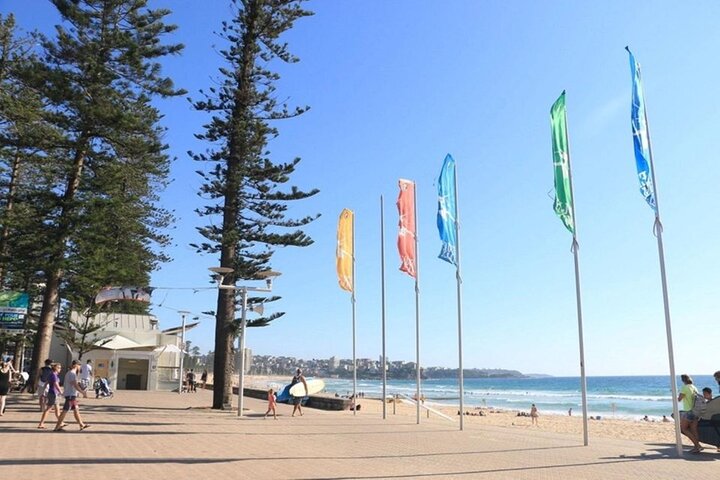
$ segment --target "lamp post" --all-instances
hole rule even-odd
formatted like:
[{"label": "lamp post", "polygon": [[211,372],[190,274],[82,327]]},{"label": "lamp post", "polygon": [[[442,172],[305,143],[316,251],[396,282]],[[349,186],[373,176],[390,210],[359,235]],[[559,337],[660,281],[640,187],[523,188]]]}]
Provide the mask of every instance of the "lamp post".
[{"label": "lamp post", "polygon": [[183,380],[183,375],[185,347],[186,315],[190,313],[189,311],[178,311],[181,315],[182,321],[181,338],[180,353],[180,357],[179,384],[178,393],[181,395],[184,378]]},{"label": "lamp post", "polygon": [[[239,362],[238,401],[238,417],[243,417],[243,399],[245,370],[244,357],[247,324],[246,319],[246,312],[248,308],[247,301],[247,295],[249,291],[256,292],[272,292],[272,286],[273,278],[282,275],[278,272],[272,271],[261,272],[258,276],[265,279],[266,283],[266,287],[252,287],[246,286],[224,285],[223,282],[225,276],[234,270],[228,267],[212,267],[208,269],[217,275],[218,289],[240,291],[241,297],[241,326],[239,338],[239,353],[240,357]],[[262,313],[262,306],[259,308],[253,310]]]}]

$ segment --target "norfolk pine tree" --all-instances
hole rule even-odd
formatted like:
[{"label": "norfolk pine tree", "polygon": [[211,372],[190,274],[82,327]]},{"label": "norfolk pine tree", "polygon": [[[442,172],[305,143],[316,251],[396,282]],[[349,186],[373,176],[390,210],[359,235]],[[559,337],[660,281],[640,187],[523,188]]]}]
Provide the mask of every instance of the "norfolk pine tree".
[{"label": "norfolk pine tree", "polygon": [[[198,211],[201,216],[222,217],[219,225],[212,223],[198,230],[206,241],[194,247],[203,253],[220,253],[220,265],[234,270],[223,279],[226,285],[234,285],[238,279],[255,280],[259,274],[270,269],[270,262],[275,246],[308,246],[313,242],[300,228],[318,217],[312,216],[296,219],[286,219],[287,202],[306,198],[317,193],[317,188],[306,192],[293,186],[287,192],[279,190],[280,186],[288,182],[298,163],[298,158],[286,163],[275,163],[270,160],[266,145],[278,134],[271,121],[294,117],[303,113],[307,108],[288,109],[287,105],[276,102],[274,83],[279,79],[279,75],[265,67],[274,60],[290,63],[298,61],[278,38],[299,19],[312,13],[301,8],[301,0],[232,0],[238,12],[230,22],[223,22],[221,36],[227,43],[227,49],[220,51],[226,65],[220,69],[219,85],[202,93],[205,99],[194,104],[196,109],[207,112],[211,118],[197,138],[215,146],[205,152],[192,155],[195,160],[212,164],[208,170],[199,172],[205,181],[199,194],[213,202]],[[236,291],[219,288],[216,313],[213,409],[229,409],[231,401],[232,344],[236,328]]]},{"label": "norfolk pine tree", "polygon": [[42,360],[48,355],[59,291],[73,234],[80,224],[88,203],[94,196],[88,182],[109,169],[139,158],[161,163],[169,161],[159,140],[157,126],[158,114],[147,115],[155,109],[149,104],[153,96],[165,97],[184,93],[175,89],[171,80],[161,75],[159,59],[182,50],[182,44],[162,44],[162,38],[175,30],[175,26],[164,24],[163,19],[170,11],[148,8],[148,0],[52,0],[69,29],[59,24],[55,40],[42,39],[42,58],[28,70],[28,82],[41,94],[54,126],[62,131],[62,141],[52,154],[61,167],[62,179],[50,190],[56,196],[56,208],[45,220],[48,226],[47,237],[42,239],[50,249],[44,276],[45,288],[32,361],[32,374],[36,374]]}]

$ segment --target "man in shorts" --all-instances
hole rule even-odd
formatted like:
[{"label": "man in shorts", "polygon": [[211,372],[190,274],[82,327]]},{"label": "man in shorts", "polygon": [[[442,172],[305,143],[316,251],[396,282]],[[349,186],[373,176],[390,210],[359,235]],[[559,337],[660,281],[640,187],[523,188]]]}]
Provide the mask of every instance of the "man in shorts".
[{"label": "man in shorts", "polygon": [[87,399],[87,391],[89,386],[93,384],[92,379],[92,371],[93,373],[92,364],[92,360],[87,360],[86,364],[81,366],[80,375],[80,386],[83,391],[83,397]]},{"label": "man in shorts", "polygon": [[78,382],[78,375],[81,363],[77,360],[73,360],[70,368],[65,376],[64,383],[64,394],[65,400],[62,412],[53,431],[59,432],[64,431],[64,426],[63,422],[69,410],[73,410],[74,416],[81,430],[87,429],[90,425],[83,422],[80,416],[79,405],[77,398],[79,392],[82,393],[83,391]]},{"label": "man in shorts", "polygon": [[51,367],[52,361],[51,359],[46,359],[43,366],[40,370],[38,381],[38,386],[37,391],[39,398],[39,403],[41,411],[45,412],[46,403],[46,399],[48,388],[48,384],[52,371]]}]

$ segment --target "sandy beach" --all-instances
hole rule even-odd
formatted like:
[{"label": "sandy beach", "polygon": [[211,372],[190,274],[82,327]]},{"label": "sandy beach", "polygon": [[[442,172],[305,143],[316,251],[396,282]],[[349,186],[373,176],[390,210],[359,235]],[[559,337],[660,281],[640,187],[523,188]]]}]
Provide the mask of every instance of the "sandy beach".
[{"label": "sandy beach", "polygon": [[[518,416],[518,411],[511,411],[492,408],[465,407],[465,412],[471,414],[465,416],[465,425],[504,427],[515,430],[528,430],[543,431],[576,436],[583,436],[583,421],[581,411],[574,411],[572,416],[544,414],[541,410],[537,426],[532,426],[530,417]],[[639,421],[604,417],[600,420],[588,420],[588,433],[589,437],[623,440],[630,440],[651,443],[674,443],[675,439],[674,426],[673,422]],[[283,385],[288,383],[290,376],[258,376],[252,375],[246,377],[246,386],[256,388],[266,388],[273,385]],[[388,401],[386,409],[388,415],[416,417],[416,407],[408,401],[401,400],[397,402]],[[375,415],[382,416],[382,403],[380,399],[362,398],[357,401],[361,405],[360,414],[365,415]],[[429,403],[427,405],[458,421],[458,407]],[[422,418],[427,418],[428,412],[424,410],[421,413]],[[431,412],[430,417],[442,418]],[[530,404],[525,412],[529,414]],[[480,416],[481,411],[484,415]],[[689,442],[683,437],[684,441]]]}]

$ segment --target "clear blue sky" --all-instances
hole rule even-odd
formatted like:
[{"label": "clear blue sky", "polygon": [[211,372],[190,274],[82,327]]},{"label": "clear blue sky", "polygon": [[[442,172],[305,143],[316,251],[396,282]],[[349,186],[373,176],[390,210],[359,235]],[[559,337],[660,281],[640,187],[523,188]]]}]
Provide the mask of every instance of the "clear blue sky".
[{"label": "clear blue sky", "polygon": [[[315,1],[305,4],[317,14],[298,22],[285,38],[302,62],[289,66],[276,66],[283,76],[278,91],[293,103],[313,107],[304,117],[279,123],[281,136],[270,145],[275,161],[304,158],[292,182],[304,188],[319,187],[321,194],[291,207],[294,214],[323,213],[307,230],[316,243],[308,248],[279,250],[272,266],[283,273],[274,286],[283,299],[273,307],[288,313],[267,328],[249,330],[247,344],[255,353],[317,358],[352,356],[350,296],[337,286],[334,261],[336,221],[343,207],[356,210],[357,304],[357,356],[377,358],[380,353],[379,195],[386,200],[387,353],[391,360],[415,360],[413,280],[398,271],[399,261],[395,247],[397,180],[402,177],[417,181],[420,246],[422,364],[457,366],[457,344],[454,269],[436,258],[441,246],[435,225],[437,176],[446,152],[458,161],[464,288],[465,367],[495,367],[562,375],[580,374],[571,238],[551,208],[553,183],[548,110],[561,91],[566,89],[578,228],[588,375],[666,374],[668,363],[656,239],[652,234],[653,214],[638,192],[630,124],[630,74],[625,46],[629,44],[642,66],[663,222],[677,373],[707,374],[717,370],[720,255],[717,246],[720,231],[718,215],[720,97],[717,90],[720,4],[716,2],[636,1],[577,2],[573,1]],[[196,195],[200,181],[186,151],[204,148],[192,135],[201,131],[202,117],[183,99],[160,102],[173,156],[172,184],[162,195],[162,204],[177,214],[170,253],[175,259],[151,277],[156,287],[208,287],[207,267],[218,265],[217,257],[198,255],[188,244],[201,240],[194,228],[202,223],[193,211],[203,203]],[[174,39],[187,45],[183,55],[165,61],[166,71],[196,99],[198,89],[210,86],[221,60],[212,47],[223,45],[213,32],[231,15],[227,0],[163,0],[150,3],[174,9],[171,19],[180,27]],[[153,310],[166,328],[179,323],[178,309],[197,313],[215,308],[215,291],[156,290]],[[57,18],[49,2],[41,0],[1,0],[0,12],[15,12],[22,27],[48,30]],[[213,348],[213,319],[205,317],[188,338],[205,351]]]}]

